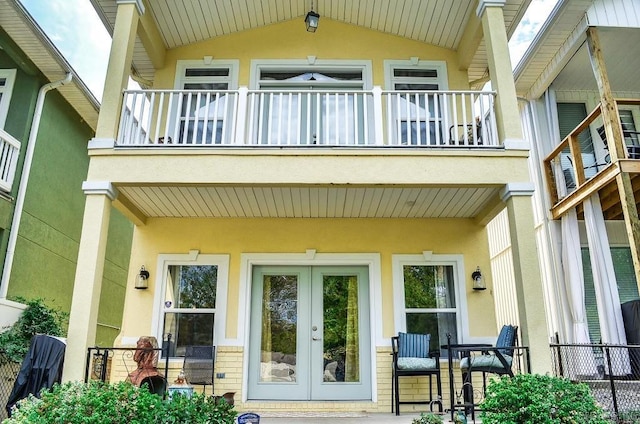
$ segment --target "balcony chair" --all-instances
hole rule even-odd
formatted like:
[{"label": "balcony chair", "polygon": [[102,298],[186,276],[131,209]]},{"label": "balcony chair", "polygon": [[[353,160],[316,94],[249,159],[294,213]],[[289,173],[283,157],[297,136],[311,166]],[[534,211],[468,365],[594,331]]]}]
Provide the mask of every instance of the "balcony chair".
[{"label": "balcony chair", "polygon": [[518,346],[517,332],[518,327],[511,325],[504,325],[499,334],[495,346],[491,347],[479,347],[466,350],[460,362],[460,367],[462,374],[465,402],[474,405],[473,394],[473,372],[482,372],[483,390],[483,396],[486,391],[486,378],[487,374],[493,374],[501,376],[506,375],[513,377],[513,372],[512,368],[514,355],[521,347]]},{"label": "balcony chair", "polygon": [[[640,132],[635,130],[632,125],[633,124],[622,122],[621,124],[623,132],[623,137],[625,141],[627,151],[629,159],[640,159],[640,145],[636,144],[640,136]],[[606,140],[606,136],[604,126],[603,124],[602,126],[598,127],[597,130],[599,136],[602,140],[604,144],[604,148],[608,150],[608,145]]]},{"label": "balcony chair", "polygon": [[[391,400],[392,408],[391,412],[399,416],[399,404],[429,404],[431,409],[433,409],[433,404],[437,403],[439,407],[439,412],[442,412],[442,391],[440,369],[439,352],[429,352],[430,334],[420,334],[404,333],[400,332],[398,336],[391,337],[392,347],[392,396]],[[400,401],[399,390],[399,378],[404,376],[418,377],[425,376],[429,376],[429,400]],[[437,392],[437,398],[433,398],[433,384],[432,379],[435,377]]]},{"label": "balcony chair", "polygon": [[166,382],[165,378],[159,375],[152,376],[146,377],[140,382],[140,387],[147,387],[150,392],[159,396],[164,397],[166,389]]},{"label": "balcony chair", "polygon": [[[482,125],[480,119],[476,117],[476,121],[475,128],[476,128],[475,135],[476,139],[474,140],[474,124],[463,124],[451,125],[449,128],[449,141],[450,145],[464,145],[465,141],[465,133],[466,131],[467,143],[470,145],[475,145],[473,144],[481,145],[483,144],[482,135]],[[455,134],[457,128],[458,137],[456,140]]]},{"label": "balcony chair", "polygon": [[206,346],[186,346],[183,369],[187,383],[193,385],[203,385],[203,393],[207,385],[211,385],[213,395],[214,376],[215,346],[204,345]]}]

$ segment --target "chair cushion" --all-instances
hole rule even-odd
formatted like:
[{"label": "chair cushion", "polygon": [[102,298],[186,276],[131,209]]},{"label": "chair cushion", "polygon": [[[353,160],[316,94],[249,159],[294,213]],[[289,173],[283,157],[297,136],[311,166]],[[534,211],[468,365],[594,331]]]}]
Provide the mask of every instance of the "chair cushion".
[{"label": "chair cushion", "polygon": [[430,334],[426,334],[404,333],[400,332],[398,338],[398,357],[400,358],[404,357],[409,358],[429,358],[429,352]]},{"label": "chair cushion", "polygon": [[398,369],[403,370],[412,370],[416,371],[425,370],[433,370],[437,368],[436,359],[432,358],[403,357],[399,357],[397,361],[397,365]]},{"label": "chair cushion", "polygon": [[[492,354],[487,355],[479,355],[471,357],[471,367],[474,369],[480,369],[485,370],[490,372],[493,371],[498,372],[505,371],[505,368],[498,357]],[[469,369],[469,357],[463,357],[460,362],[460,369]],[[503,355],[504,358],[509,366],[510,368],[512,361],[512,357],[507,355]]]},{"label": "chair cushion", "polygon": [[[516,327],[511,325],[504,325],[500,332],[495,346],[498,348],[512,347],[515,346],[516,340]],[[513,349],[500,349],[499,351],[504,355],[513,355]]]}]

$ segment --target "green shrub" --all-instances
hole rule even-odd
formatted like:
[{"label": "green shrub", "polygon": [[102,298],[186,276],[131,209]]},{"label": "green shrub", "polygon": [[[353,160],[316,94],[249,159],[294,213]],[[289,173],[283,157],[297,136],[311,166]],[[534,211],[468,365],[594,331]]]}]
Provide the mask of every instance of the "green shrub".
[{"label": "green shrub", "polygon": [[609,422],[604,419],[604,412],[596,403],[587,386],[581,383],[574,383],[566,379],[539,375],[524,374],[511,377],[502,377],[491,381],[488,385],[485,400],[480,404],[481,411],[480,418],[484,424],[516,424],[525,423],[548,424],[554,423],[605,424]]},{"label": "green shrub", "polygon": [[170,400],[163,401],[161,397],[151,393],[145,388],[138,388],[127,382],[112,384],[93,381],[87,384],[77,382],[55,385],[51,390],[42,392],[40,400],[32,396],[19,402],[18,407],[10,418],[2,424],[103,424],[192,423],[231,424],[235,422],[236,411],[224,401],[216,403],[212,398],[201,394],[195,394],[190,398],[178,394]]},{"label": "green shrub", "polygon": [[443,422],[443,417],[440,415],[433,413],[421,413],[420,417],[412,419],[412,424],[442,424]]},{"label": "green shrub", "polygon": [[12,361],[20,363],[23,359],[28,351],[31,339],[36,334],[46,334],[54,336],[64,336],[64,330],[67,314],[61,311],[49,307],[45,304],[43,299],[35,299],[31,300],[17,299],[19,301],[26,304],[27,306],[20,316],[16,323],[7,330],[0,334],[0,348]]}]

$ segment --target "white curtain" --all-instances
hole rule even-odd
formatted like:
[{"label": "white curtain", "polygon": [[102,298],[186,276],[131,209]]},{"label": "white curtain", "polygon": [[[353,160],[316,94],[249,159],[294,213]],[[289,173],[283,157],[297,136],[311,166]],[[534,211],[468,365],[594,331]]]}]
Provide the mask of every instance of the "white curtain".
[{"label": "white curtain", "polygon": [[[618,290],[604,219],[598,194],[594,194],[591,198],[585,200],[584,205],[585,222],[593,274],[593,278],[601,332],[602,342],[608,344],[618,344],[623,345],[627,343],[622,316]],[[627,349],[612,349],[612,363],[610,372],[614,375],[624,375],[632,373],[631,371]]]}]

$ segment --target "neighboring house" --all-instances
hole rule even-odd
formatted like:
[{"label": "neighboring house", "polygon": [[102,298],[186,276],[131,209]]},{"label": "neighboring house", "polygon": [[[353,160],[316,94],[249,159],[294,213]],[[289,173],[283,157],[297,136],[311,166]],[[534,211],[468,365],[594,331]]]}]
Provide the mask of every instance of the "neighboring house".
[{"label": "neighboring house", "polygon": [[557,333],[561,342],[626,344],[621,304],[638,298],[638,283],[640,279],[640,225],[637,213],[640,161],[640,2],[629,0],[560,0],[542,31],[538,35],[515,71],[516,89],[522,98],[521,109],[526,136],[532,145],[532,160],[537,190],[536,226],[543,270],[550,333]]},{"label": "neighboring house", "polygon": [[[326,2],[319,3],[320,24],[316,32],[307,32],[304,21],[310,2],[198,1],[191,2],[91,0],[114,39],[95,137],[89,141],[90,167],[84,186],[86,205],[70,325],[64,380],[82,379],[87,347],[93,345],[91,303],[101,296],[103,246],[109,234],[106,224],[113,204],[135,224],[122,329],[117,345],[131,347],[140,336],[173,337],[169,352],[171,372],[177,374],[187,345],[216,345],[216,393],[235,391],[237,407],[269,409],[327,409],[389,411],[391,386],[390,337],[401,331],[430,332],[433,349],[440,349],[450,333],[453,343],[494,342],[501,324],[518,324],[521,343],[531,346],[533,371],[550,372],[550,354],[535,240],[528,144],[523,141],[507,41],[528,5],[529,1],[404,0]],[[498,227],[502,249],[490,252],[488,223],[504,210],[508,213]],[[471,275],[480,270],[487,290],[474,290]],[[125,90],[129,75],[146,88]],[[489,79],[496,92],[477,91]],[[142,266],[151,275],[147,281],[137,281]]]},{"label": "neighboring house", "polygon": [[[0,287],[0,318],[2,326],[12,324],[24,306],[15,300],[19,297],[29,299],[42,298],[48,305],[66,312],[70,310],[84,209],[84,198],[81,187],[88,170],[87,140],[93,136],[98,116],[99,104],[49,40],[16,0],[0,0],[0,256],[4,271]],[[104,298],[96,305],[97,319],[92,322],[92,330],[96,331],[96,343],[110,346],[120,329],[133,225],[117,212],[111,218],[103,283]]]}]

